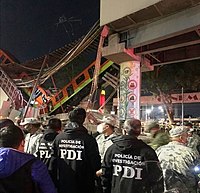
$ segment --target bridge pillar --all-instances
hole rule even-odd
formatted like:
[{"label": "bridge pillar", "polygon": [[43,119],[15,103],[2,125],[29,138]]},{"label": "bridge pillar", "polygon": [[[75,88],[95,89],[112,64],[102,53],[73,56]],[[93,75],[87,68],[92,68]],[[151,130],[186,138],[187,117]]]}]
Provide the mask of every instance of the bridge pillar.
[{"label": "bridge pillar", "polygon": [[140,66],[144,66],[149,70],[153,70],[147,68],[151,68],[150,62],[146,59],[141,57],[134,54],[134,50],[132,49],[126,49],[124,41],[123,43],[119,43],[119,38],[118,34],[114,34],[109,37],[109,42],[108,46],[103,48],[103,57],[105,57],[110,60],[120,65],[120,87],[119,91],[120,95],[119,99],[119,110],[118,114],[119,116],[119,120],[123,121],[127,119],[133,118],[137,118],[140,119],[140,99],[141,79],[141,71],[142,67]]},{"label": "bridge pillar", "polygon": [[130,61],[122,62],[120,65],[120,89],[119,108],[119,118],[122,122],[123,121],[127,119],[135,118],[140,119],[140,98],[141,78],[141,72],[140,61],[134,61]]}]

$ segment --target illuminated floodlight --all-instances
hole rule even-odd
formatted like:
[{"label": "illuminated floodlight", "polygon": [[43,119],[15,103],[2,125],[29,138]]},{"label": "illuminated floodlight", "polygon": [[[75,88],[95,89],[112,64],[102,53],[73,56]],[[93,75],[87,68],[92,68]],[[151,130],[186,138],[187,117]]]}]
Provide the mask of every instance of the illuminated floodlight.
[{"label": "illuminated floodlight", "polygon": [[159,106],[158,109],[162,112],[164,112],[164,110],[162,106]]},{"label": "illuminated floodlight", "polygon": [[152,110],[150,109],[146,109],[146,113],[149,114],[150,114]]}]

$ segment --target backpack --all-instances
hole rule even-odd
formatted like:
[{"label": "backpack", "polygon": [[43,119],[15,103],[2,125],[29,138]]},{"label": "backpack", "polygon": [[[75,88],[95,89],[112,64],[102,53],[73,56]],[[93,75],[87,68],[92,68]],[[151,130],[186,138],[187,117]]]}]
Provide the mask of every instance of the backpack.
[{"label": "backpack", "polygon": [[31,171],[32,169],[32,165],[36,160],[37,159],[33,159],[31,160],[25,164],[11,175],[5,178],[0,179],[0,193],[40,193],[39,187],[37,185],[32,179]]}]

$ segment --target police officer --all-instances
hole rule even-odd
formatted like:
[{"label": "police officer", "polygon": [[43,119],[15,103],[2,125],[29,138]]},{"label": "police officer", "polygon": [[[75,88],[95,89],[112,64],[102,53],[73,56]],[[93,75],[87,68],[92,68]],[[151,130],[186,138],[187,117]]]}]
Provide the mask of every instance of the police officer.
[{"label": "police officer", "polygon": [[95,139],[90,135],[88,133],[87,129],[83,126],[86,116],[86,111],[82,108],[78,107],[69,113],[69,121],[65,127],[63,132],[57,135],[53,144],[53,153],[50,164],[49,168],[53,175],[54,182],[55,182],[59,193],[94,193],[95,189],[95,175],[96,171],[100,169],[100,157],[97,144]]},{"label": "police officer", "polygon": [[140,120],[134,119],[129,120],[125,121],[123,131],[124,135],[117,137],[113,138],[113,143],[108,149],[105,155],[104,160],[102,166],[102,176],[103,192],[106,193],[151,193],[159,193],[163,192],[163,185],[162,172],[160,168],[157,156],[154,150],[149,146],[141,140],[136,138],[140,135],[141,129],[141,124]]},{"label": "police officer", "polygon": [[48,121],[47,129],[45,130],[43,135],[40,141],[39,147],[38,148],[38,152],[36,154],[38,158],[42,161],[48,166],[51,155],[52,148],[52,144],[54,140],[57,135],[61,130],[62,124],[61,120],[57,118],[53,118]]}]

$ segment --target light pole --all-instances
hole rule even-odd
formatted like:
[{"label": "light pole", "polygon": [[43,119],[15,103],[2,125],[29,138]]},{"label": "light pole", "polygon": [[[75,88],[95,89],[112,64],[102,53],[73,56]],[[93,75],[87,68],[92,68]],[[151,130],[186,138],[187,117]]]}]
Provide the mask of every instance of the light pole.
[{"label": "light pole", "polygon": [[182,86],[182,126],[184,122],[184,91]]},{"label": "light pole", "polygon": [[161,119],[163,115],[164,117],[164,110],[162,106],[159,106],[158,108],[162,114],[161,117]]},{"label": "light pole", "polygon": [[147,121],[152,110],[150,109],[146,109],[146,119]]}]

